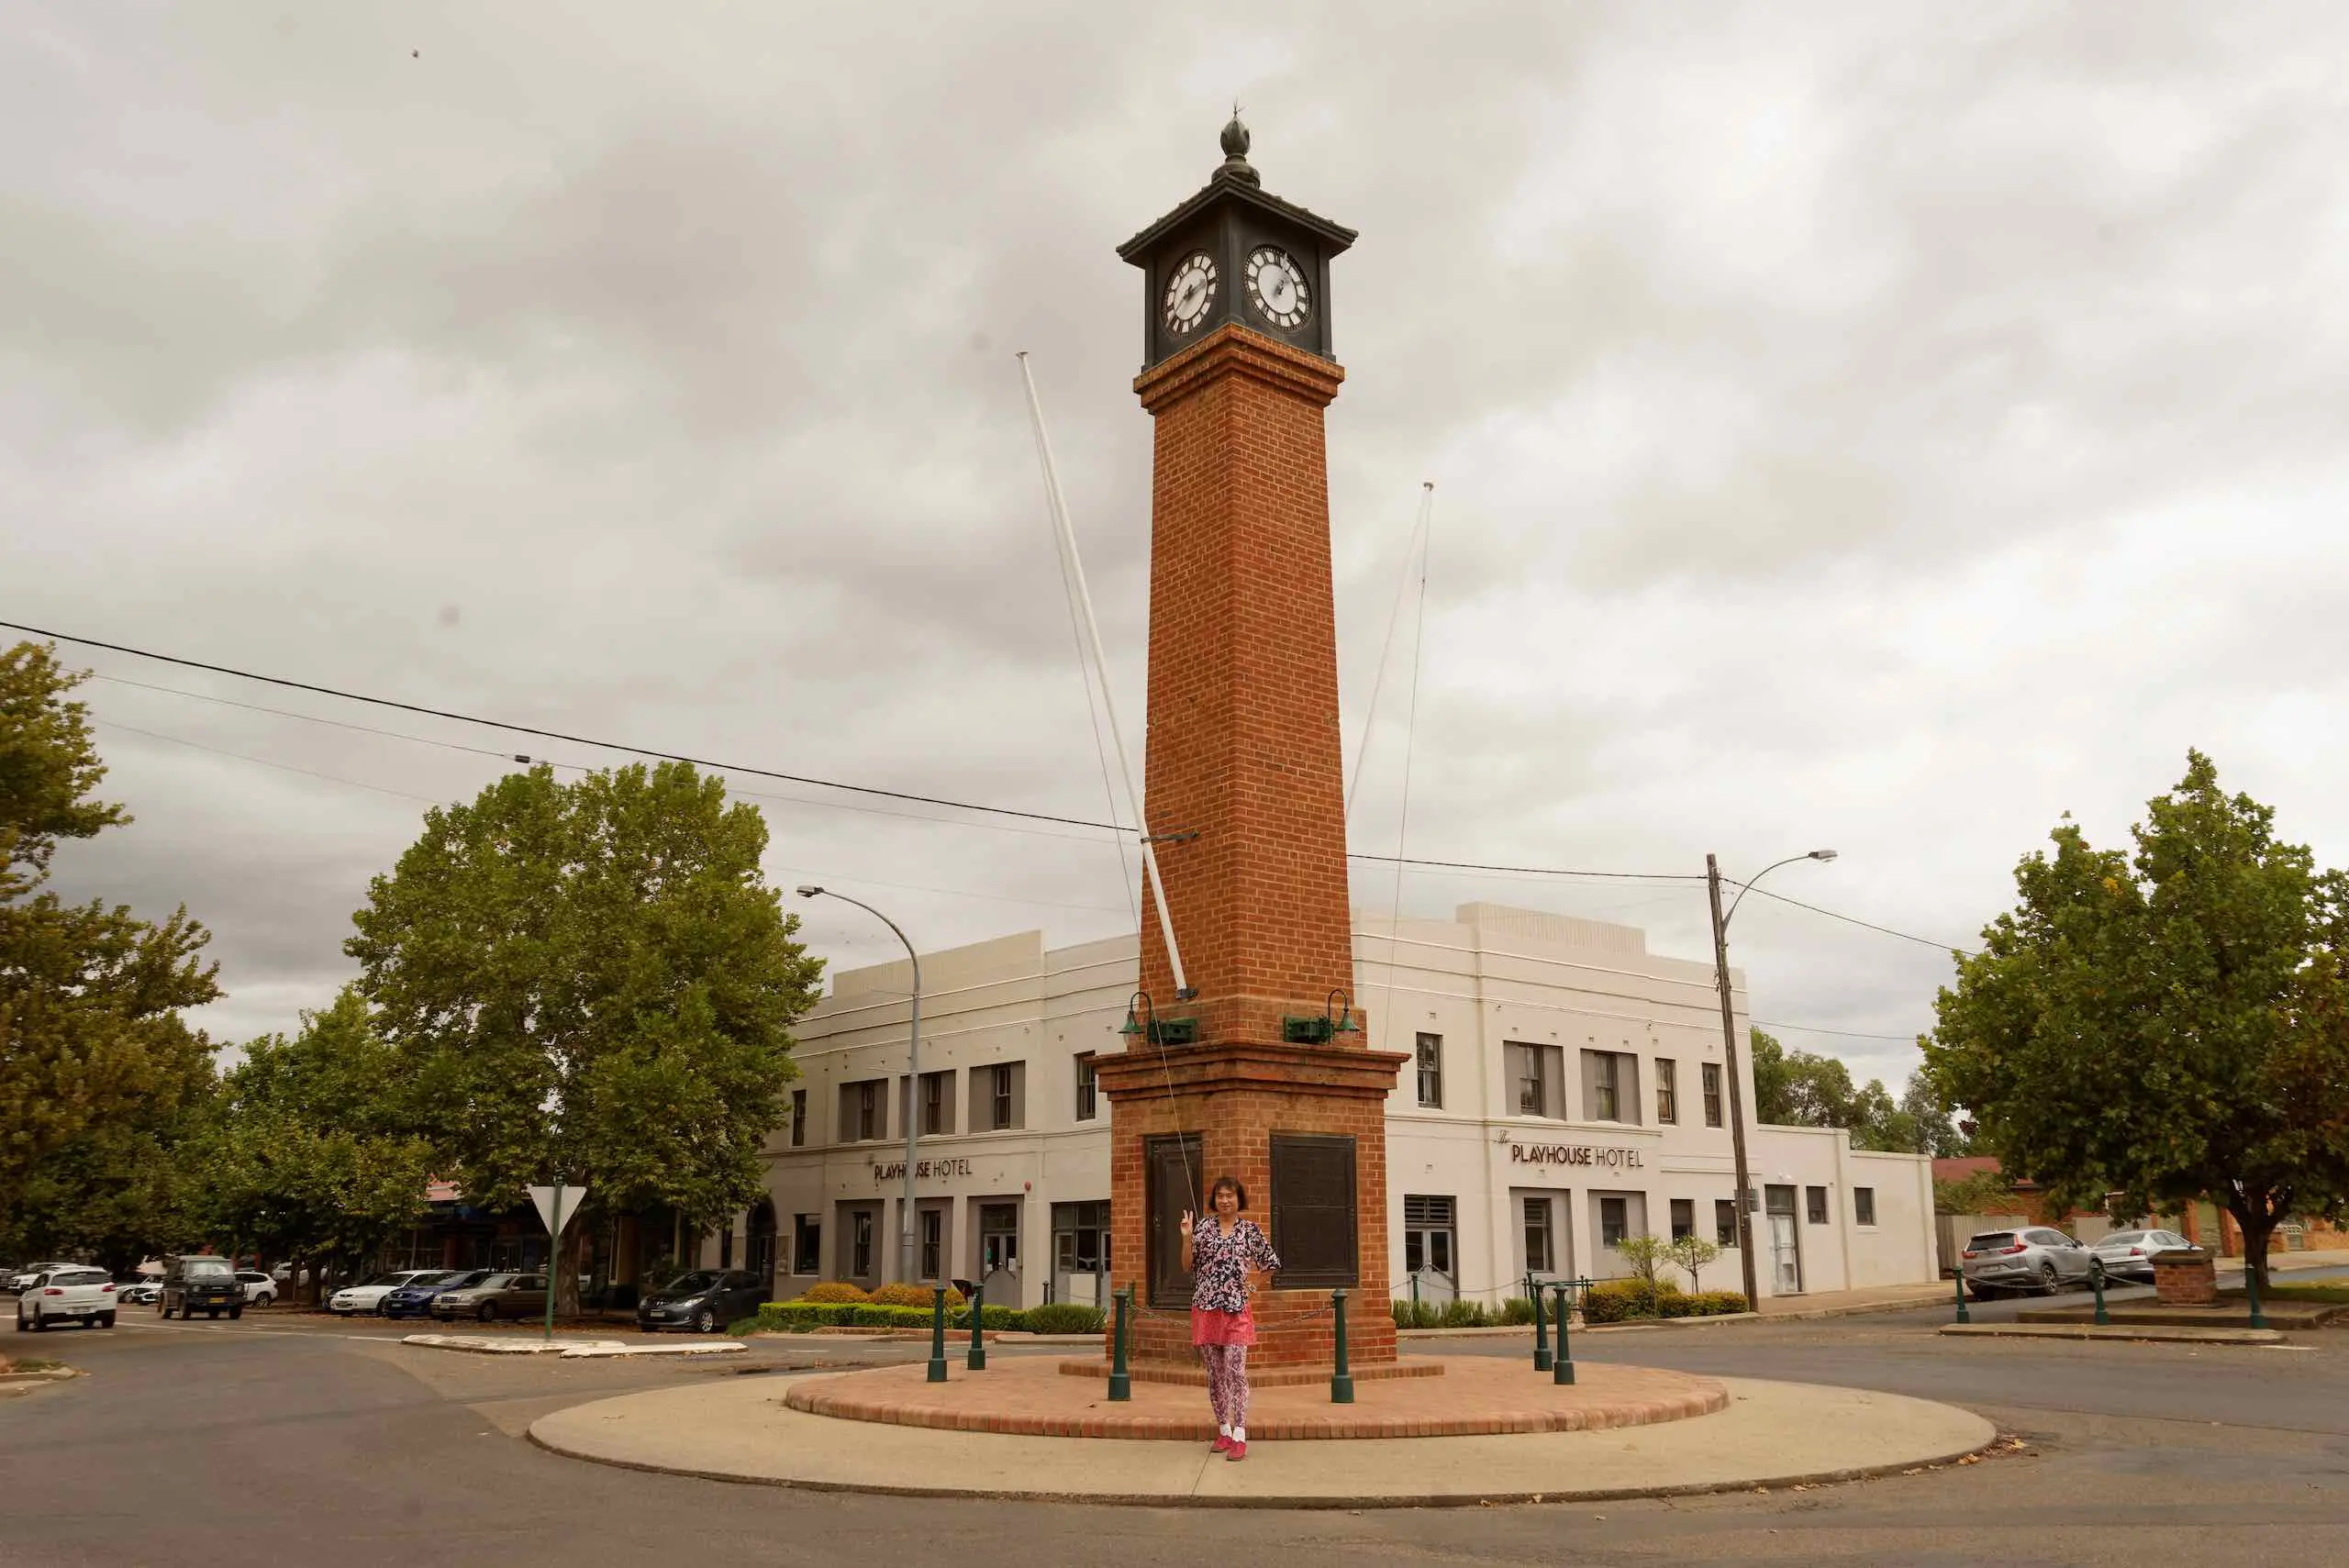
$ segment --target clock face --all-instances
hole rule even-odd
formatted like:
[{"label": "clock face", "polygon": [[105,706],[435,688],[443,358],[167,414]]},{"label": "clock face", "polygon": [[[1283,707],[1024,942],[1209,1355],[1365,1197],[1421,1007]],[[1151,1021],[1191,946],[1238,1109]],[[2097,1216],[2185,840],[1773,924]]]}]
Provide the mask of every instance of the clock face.
[{"label": "clock face", "polygon": [[1217,270],[1214,262],[1205,252],[1195,252],[1184,260],[1176,268],[1166,287],[1162,309],[1167,329],[1178,335],[1187,334],[1206,317],[1217,293]]},{"label": "clock face", "polygon": [[1283,249],[1264,245],[1252,250],[1246,265],[1247,290],[1251,304],[1269,323],[1285,329],[1293,329],[1306,321],[1310,312],[1310,293],[1302,266]]}]

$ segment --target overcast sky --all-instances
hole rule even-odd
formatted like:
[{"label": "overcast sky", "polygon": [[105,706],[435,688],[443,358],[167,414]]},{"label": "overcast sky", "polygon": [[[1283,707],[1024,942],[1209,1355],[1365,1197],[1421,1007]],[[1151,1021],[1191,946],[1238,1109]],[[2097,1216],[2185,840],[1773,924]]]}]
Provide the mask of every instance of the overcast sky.
[{"label": "overcast sky", "polygon": [[[2115,840],[2199,745],[2331,864],[2346,862],[2349,315],[2349,14],[2333,6],[1315,6],[51,4],[5,2],[0,69],[0,618],[420,703],[828,778],[1097,819],[1109,812],[1012,355],[1031,350],[1130,731],[1139,744],[1151,426],[1134,400],[1141,289],[1113,247],[1205,182],[1235,95],[1267,188],[1361,230],[1327,301],[1348,383],[1328,417],[1348,760],[1360,737],[1422,480],[1437,484],[1404,833],[1408,613],[1353,824],[1355,850],[1544,866],[1736,874],[1821,844],[1842,858],[1775,873],[1774,889],[1937,941],[1970,943],[2062,811]],[[584,766],[623,757],[315,698],[72,646],[130,827],[59,857],[58,886],[206,923],[229,996],[202,1020],[232,1043],[331,999],[351,915],[436,801],[468,798],[500,769],[494,757],[232,707],[207,695]],[[1118,855],[1097,837],[844,810],[841,797],[742,779],[765,794],[775,881],[823,880],[885,907],[927,949],[1039,926],[1069,941],[1131,926]],[[1898,1087],[1949,964],[1943,952],[1753,898],[1733,931],[1758,1018]],[[1484,897],[1644,925],[1653,951],[1706,956],[1702,886],[1408,875],[1407,914]],[[887,933],[831,904],[805,930],[836,962],[888,957]],[[1357,905],[1394,905],[1393,870],[1356,865]]]}]

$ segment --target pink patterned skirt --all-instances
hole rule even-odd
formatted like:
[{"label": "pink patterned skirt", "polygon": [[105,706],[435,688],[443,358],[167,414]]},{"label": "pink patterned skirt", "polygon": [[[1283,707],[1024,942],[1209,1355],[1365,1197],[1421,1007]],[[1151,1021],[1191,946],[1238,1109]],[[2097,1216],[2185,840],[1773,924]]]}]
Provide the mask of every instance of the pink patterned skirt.
[{"label": "pink patterned skirt", "polygon": [[1194,1345],[1252,1346],[1255,1340],[1255,1327],[1251,1310],[1244,1308],[1236,1313],[1196,1307],[1191,1312]]}]

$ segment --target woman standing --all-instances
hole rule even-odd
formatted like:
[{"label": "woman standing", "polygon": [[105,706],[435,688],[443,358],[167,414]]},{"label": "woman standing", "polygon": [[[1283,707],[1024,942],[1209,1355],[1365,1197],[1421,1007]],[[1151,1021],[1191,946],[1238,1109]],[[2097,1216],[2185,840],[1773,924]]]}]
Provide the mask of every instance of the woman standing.
[{"label": "woman standing", "polygon": [[1194,1340],[1207,1364],[1210,1401],[1219,1430],[1213,1450],[1236,1462],[1246,1455],[1245,1423],[1249,1393],[1246,1368],[1247,1348],[1254,1342],[1254,1325],[1249,1307],[1249,1270],[1276,1271],[1280,1262],[1260,1228],[1241,1216],[1248,1206],[1244,1188],[1235,1177],[1219,1177],[1208,1192],[1209,1214],[1205,1224],[1196,1224],[1193,1213],[1186,1208],[1180,1222],[1196,1275],[1192,1308]]}]

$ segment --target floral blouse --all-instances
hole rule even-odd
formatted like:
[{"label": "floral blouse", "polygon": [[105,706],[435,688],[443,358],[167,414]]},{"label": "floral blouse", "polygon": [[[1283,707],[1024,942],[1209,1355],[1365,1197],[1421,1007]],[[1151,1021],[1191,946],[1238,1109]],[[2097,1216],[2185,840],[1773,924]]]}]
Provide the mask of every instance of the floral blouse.
[{"label": "floral blouse", "polygon": [[1192,1302],[1193,1308],[1234,1313],[1246,1310],[1249,1290],[1246,1274],[1248,1270],[1276,1271],[1282,1265],[1263,1232],[1252,1220],[1239,1218],[1226,1234],[1216,1217],[1209,1214],[1196,1224],[1192,1240],[1192,1260],[1196,1276]]}]

